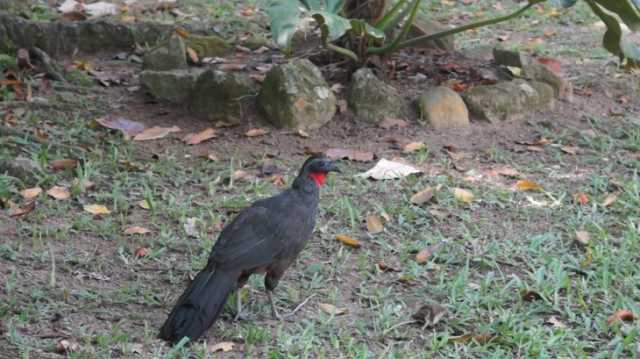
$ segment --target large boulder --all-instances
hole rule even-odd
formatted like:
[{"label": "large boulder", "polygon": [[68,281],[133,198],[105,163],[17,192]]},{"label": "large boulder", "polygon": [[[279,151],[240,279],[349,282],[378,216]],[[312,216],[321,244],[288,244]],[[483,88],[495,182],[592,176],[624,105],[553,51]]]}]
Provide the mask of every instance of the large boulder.
[{"label": "large boulder", "polygon": [[496,123],[503,120],[510,120],[523,118],[526,113],[538,110],[550,109],[554,103],[554,92],[552,87],[545,83],[534,81],[530,82],[522,80],[515,80],[513,81],[503,82],[492,85],[476,86],[462,95],[465,102],[471,114],[481,119]]},{"label": "large boulder", "polygon": [[[433,34],[445,31],[450,29],[450,27],[439,22],[430,19],[423,15],[419,14],[415,19],[408,34],[407,39]],[[449,35],[442,38],[428,41],[414,47],[418,48],[439,49],[447,51],[451,51],[455,50],[455,46],[454,35]]]},{"label": "large boulder", "polygon": [[469,113],[465,104],[460,95],[447,87],[440,86],[429,90],[419,98],[419,108],[422,119],[436,129],[459,128],[469,126]]},{"label": "large boulder", "polygon": [[370,68],[361,68],[352,75],[351,83],[347,93],[348,104],[357,117],[368,122],[377,123],[387,117],[394,118],[403,118],[407,116],[407,104],[405,100],[393,86],[385,83],[377,78]]},{"label": "large boulder", "polygon": [[233,47],[223,38],[215,35],[189,35],[185,40],[186,45],[194,50],[200,58],[209,57],[222,57],[228,54]]},{"label": "large boulder", "polygon": [[270,70],[267,74],[258,97],[258,107],[268,121],[278,128],[315,129],[320,127],[331,120],[336,110],[336,99],[323,77],[319,69],[307,59],[299,59],[284,65],[276,66]]},{"label": "large boulder", "polygon": [[181,37],[177,35],[173,35],[168,41],[167,43],[152,50],[145,54],[143,61],[143,67],[145,70],[164,71],[187,68],[186,53],[186,48],[184,42]]},{"label": "large boulder", "polygon": [[199,76],[194,89],[191,93],[189,104],[189,110],[195,115],[202,118],[213,121],[221,120],[230,123],[240,123],[246,115],[248,109],[255,97],[256,91],[249,77],[245,73],[235,72],[226,72],[214,70],[207,70]]},{"label": "large boulder", "polygon": [[140,82],[143,90],[152,96],[156,100],[166,102],[181,104],[187,100],[193,92],[198,78],[203,70],[197,69],[181,69],[183,70],[159,71],[146,70],[140,73]]}]

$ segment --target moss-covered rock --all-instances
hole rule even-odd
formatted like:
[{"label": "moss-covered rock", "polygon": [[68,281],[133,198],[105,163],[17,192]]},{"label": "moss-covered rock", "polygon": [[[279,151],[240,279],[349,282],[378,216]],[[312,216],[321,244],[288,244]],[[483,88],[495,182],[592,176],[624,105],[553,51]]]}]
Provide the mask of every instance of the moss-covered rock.
[{"label": "moss-covered rock", "polygon": [[259,108],[269,122],[278,128],[315,129],[320,127],[331,120],[336,110],[336,98],[329,88],[319,69],[307,59],[300,59],[287,64],[275,67],[268,72],[262,86],[258,99]]},{"label": "moss-covered rock", "polygon": [[185,40],[185,44],[196,52],[200,58],[209,57],[222,57],[226,55],[231,51],[232,47],[225,39],[215,35],[195,35],[191,34]]},{"label": "moss-covered rock", "polygon": [[245,117],[249,107],[255,99],[256,91],[250,79],[245,73],[235,72],[225,72],[213,70],[208,70],[200,75],[191,94],[189,104],[189,110],[198,117],[213,121],[221,120],[231,123],[241,123]]},{"label": "moss-covered rock", "polygon": [[143,67],[146,70],[161,71],[167,71],[177,69],[182,69],[187,67],[186,55],[184,42],[180,36],[174,34],[165,45],[156,48],[145,54],[143,61]]},{"label": "moss-covered rock", "polygon": [[396,118],[403,118],[407,116],[407,111],[408,105],[406,101],[394,87],[379,80],[371,70],[367,68],[363,68],[358,70],[353,74],[347,96],[349,106],[358,118],[366,121],[376,123],[387,117]]},{"label": "moss-covered rock", "polygon": [[199,69],[186,69],[182,70],[160,71],[145,70],[140,75],[140,82],[144,91],[151,95],[155,99],[159,101],[181,104],[185,102],[190,97],[194,90],[197,81],[203,70]]}]

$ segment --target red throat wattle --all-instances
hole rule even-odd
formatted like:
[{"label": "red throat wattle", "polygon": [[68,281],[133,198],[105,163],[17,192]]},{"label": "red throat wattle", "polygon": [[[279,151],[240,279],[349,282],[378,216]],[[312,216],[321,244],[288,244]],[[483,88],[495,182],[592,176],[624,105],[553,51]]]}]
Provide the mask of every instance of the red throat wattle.
[{"label": "red throat wattle", "polygon": [[320,187],[324,184],[326,179],[327,173],[319,172],[311,172],[309,175],[310,178],[313,179],[316,184]]}]

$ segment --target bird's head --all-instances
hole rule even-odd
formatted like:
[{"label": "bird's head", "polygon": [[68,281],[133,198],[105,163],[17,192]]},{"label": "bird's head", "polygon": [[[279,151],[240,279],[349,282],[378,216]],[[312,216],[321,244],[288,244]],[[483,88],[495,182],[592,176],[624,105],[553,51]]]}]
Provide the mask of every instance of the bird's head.
[{"label": "bird's head", "polygon": [[305,178],[309,178],[313,180],[319,187],[323,185],[327,176],[329,172],[340,172],[339,168],[337,167],[335,162],[324,156],[319,155],[315,155],[308,158],[303,164],[298,177]]}]

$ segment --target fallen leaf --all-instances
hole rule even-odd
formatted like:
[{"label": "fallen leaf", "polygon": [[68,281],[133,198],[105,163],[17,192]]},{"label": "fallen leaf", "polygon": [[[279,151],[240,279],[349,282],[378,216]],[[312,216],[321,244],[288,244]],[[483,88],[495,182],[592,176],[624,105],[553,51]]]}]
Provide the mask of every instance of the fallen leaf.
[{"label": "fallen leaf", "polygon": [[26,203],[22,206],[18,206],[18,205],[10,201],[9,202],[9,216],[13,218],[16,218],[22,216],[31,212],[35,209],[36,202],[34,201],[30,201]]},{"label": "fallen leaf", "polygon": [[366,223],[367,231],[371,234],[376,234],[382,232],[384,229],[384,227],[379,216],[374,214],[367,216]]},{"label": "fallen leaf", "polygon": [[94,215],[107,215],[111,213],[108,208],[103,205],[96,204],[92,204],[90,205],[84,205],[83,207],[84,211],[88,212]]},{"label": "fallen leaf", "polygon": [[184,230],[186,234],[190,237],[197,237],[198,233],[197,228],[197,218],[195,218],[191,217],[186,219],[183,225]]},{"label": "fallen leaf", "polygon": [[523,191],[536,190],[540,190],[544,187],[534,182],[526,180],[520,180],[516,183],[515,187],[519,190]]},{"label": "fallen leaf", "polygon": [[608,325],[612,325],[617,322],[621,321],[628,322],[634,321],[637,317],[634,313],[628,310],[624,309],[619,309],[607,319],[607,321]]},{"label": "fallen leaf", "polygon": [[232,350],[235,344],[236,343],[230,342],[221,342],[216,344],[208,346],[208,351],[212,353],[217,352],[228,352]]},{"label": "fallen leaf", "polygon": [[537,300],[541,300],[542,298],[542,296],[538,293],[534,291],[529,290],[525,290],[521,292],[521,297],[523,301],[530,302]]},{"label": "fallen leaf", "polygon": [[326,313],[330,315],[338,316],[341,315],[348,313],[348,309],[346,308],[338,308],[331,304],[325,303],[319,303],[318,305],[321,310]]},{"label": "fallen leaf", "polygon": [[137,204],[140,208],[144,209],[149,210],[150,208],[149,202],[146,200],[141,200],[137,202]]},{"label": "fallen leaf", "polygon": [[67,199],[70,197],[70,193],[68,189],[68,188],[60,186],[55,186],[50,189],[47,192],[48,195],[56,199],[61,200]]},{"label": "fallen leaf", "polygon": [[194,64],[198,64],[200,61],[197,53],[194,49],[190,47],[186,47],[186,53],[188,57],[189,60]]},{"label": "fallen leaf", "polygon": [[411,142],[404,146],[403,151],[405,153],[410,153],[425,149],[426,147],[426,145],[422,142]]},{"label": "fallen leaf", "polygon": [[55,349],[57,353],[61,354],[65,353],[76,352],[79,348],[79,344],[75,342],[64,339],[58,342]]},{"label": "fallen leaf", "polygon": [[212,161],[216,162],[220,160],[219,156],[215,153],[213,152],[211,152],[206,155],[206,158]]},{"label": "fallen leaf", "polygon": [[134,121],[129,120],[125,118],[108,115],[97,119],[95,121],[104,127],[112,129],[119,130],[124,134],[128,136],[134,136],[140,133],[145,130],[145,126],[141,123]]},{"label": "fallen leaf", "polygon": [[144,234],[151,233],[151,230],[148,229],[144,227],[138,226],[130,226],[123,232],[128,235],[137,234]]},{"label": "fallen leaf", "polygon": [[412,174],[422,173],[422,171],[412,166],[403,163],[392,161],[382,158],[374,167],[363,173],[356,175],[359,177],[366,178],[370,178],[378,180],[385,180],[403,178]]},{"label": "fallen leaf", "polygon": [[378,269],[383,272],[398,272],[399,270],[388,265],[383,261],[379,261],[377,264]]},{"label": "fallen leaf", "polygon": [[614,203],[617,199],[619,195],[618,193],[611,193],[606,196],[603,201],[602,204],[603,207],[607,207]]},{"label": "fallen leaf", "polygon": [[561,151],[562,151],[568,154],[575,155],[578,153],[578,148],[573,146],[562,146],[560,147]]},{"label": "fallen leaf", "polygon": [[42,193],[42,189],[39,187],[32,187],[34,188],[29,188],[21,191],[20,193],[24,199],[32,199],[36,197]]},{"label": "fallen leaf", "polygon": [[581,205],[587,205],[589,202],[589,198],[586,193],[581,192],[577,192],[573,194],[574,203],[575,202]]},{"label": "fallen leaf", "polygon": [[470,191],[465,189],[459,188],[454,188],[453,191],[454,196],[456,199],[465,203],[471,203],[474,199],[474,194]]},{"label": "fallen leaf", "polygon": [[359,241],[349,236],[340,234],[340,235],[335,236],[337,240],[345,245],[356,248],[359,248],[361,245]]},{"label": "fallen leaf", "polygon": [[372,152],[356,150],[352,149],[334,148],[331,148],[327,150],[326,149],[325,153],[327,157],[333,160],[344,159],[348,159],[354,161],[366,162],[373,160],[374,156]]},{"label": "fallen leaf", "polygon": [[235,171],[234,171],[231,177],[232,180],[238,182],[243,181],[247,181],[255,178],[254,176],[247,172],[243,170],[237,170]]},{"label": "fallen leaf", "polygon": [[513,66],[506,66],[507,70],[514,76],[517,77],[521,77],[522,75],[522,68]]},{"label": "fallen leaf", "polygon": [[49,163],[52,169],[57,171],[60,170],[67,170],[72,169],[76,167],[78,162],[74,159],[62,159],[60,160],[53,160]]},{"label": "fallen leaf", "polygon": [[411,196],[410,201],[412,204],[419,205],[423,204],[429,201],[433,198],[434,194],[434,188],[430,186],[418,192]]},{"label": "fallen leaf", "polygon": [[269,132],[269,130],[262,128],[254,128],[249,130],[244,134],[248,137],[256,137],[268,134]]},{"label": "fallen leaf", "polygon": [[447,309],[442,306],[434,304],[428,304],[420,307],[412,316],[413,319],[422,324],[433,325],[437,324],[447,313]]},{"label": "fallen leaf", "polygon": [[587,245],[589,245],[590,241],[590,237],[589,232],[580,230],[575,232],[575,240],[579,243],[586,246]]},{"label": "fallen leaf", "polygon": [[311,136],[308,133],[301,129],[298,129],[296,132],[297,135],[303,138],[308,138]]},{"label": "fallen leaf", "polygon": [[182,38],[187,38],[189,35],[188,31],[182,27],[176,27],[174,31],[175,31],[176,34]]},{"label": "fallen leaf", "polygon": [[183,139],[184,142],[189,145],[195,145],[207,140],[213,138],[217,136],[216,130],[212,128],[208,128],[199,132],[186,135]]},{"label": "fallen leaf", "polygon": [[546,66],[548,69],[557,74],[562,72],[562,63],[556,59],[545,57],[541,57],[536,59],[538,60],[537,61],[542,64]]},{"label": "fallen leaf", "polygon": [[517,178],[521,176],[521,174],[516,170],[512,168],[508,167],[501,167],[494,170],[493,170],[497,175],[501,175],[507,177],[513,178]]},{"label": "fallen leaf", "polygon": [[134,256],[137,258],[142,258],[148,255],[149,251],[149,248],[145,247],[140,247],[135,251]]},{"label": "fallen leaf", "polygon": [[567,327],[566,325],[557,318],[555,316],[551,316],[547,321],[547,323],[551,324],[554,328],[561,329],[563,329]]},{"label": "fallen leaf", "polygon": [[409,124],[408,122],[402,119],[385,117],[383,120],[378,123],[378,127],[385,129],[390,129],[394,127],[403,128],[407,127]]},{"label": "fallen leaf", "polygon": [[416,256],[416,262],[419,264],[423,264],[427,263],[429,257],[430,257],[439,249],[441,245],[439,244],[435,244],[433,245],[429,245],[424,248],[417,253]]},{"label": "fallen leaf", "polygon": [[179,127],[175,126],[169,127],[164,127],[154,126],[141,132],[136,135],[133,139],[137,141],[141,141],[159,139],[166,137],[168,134],[181,131]]}]

